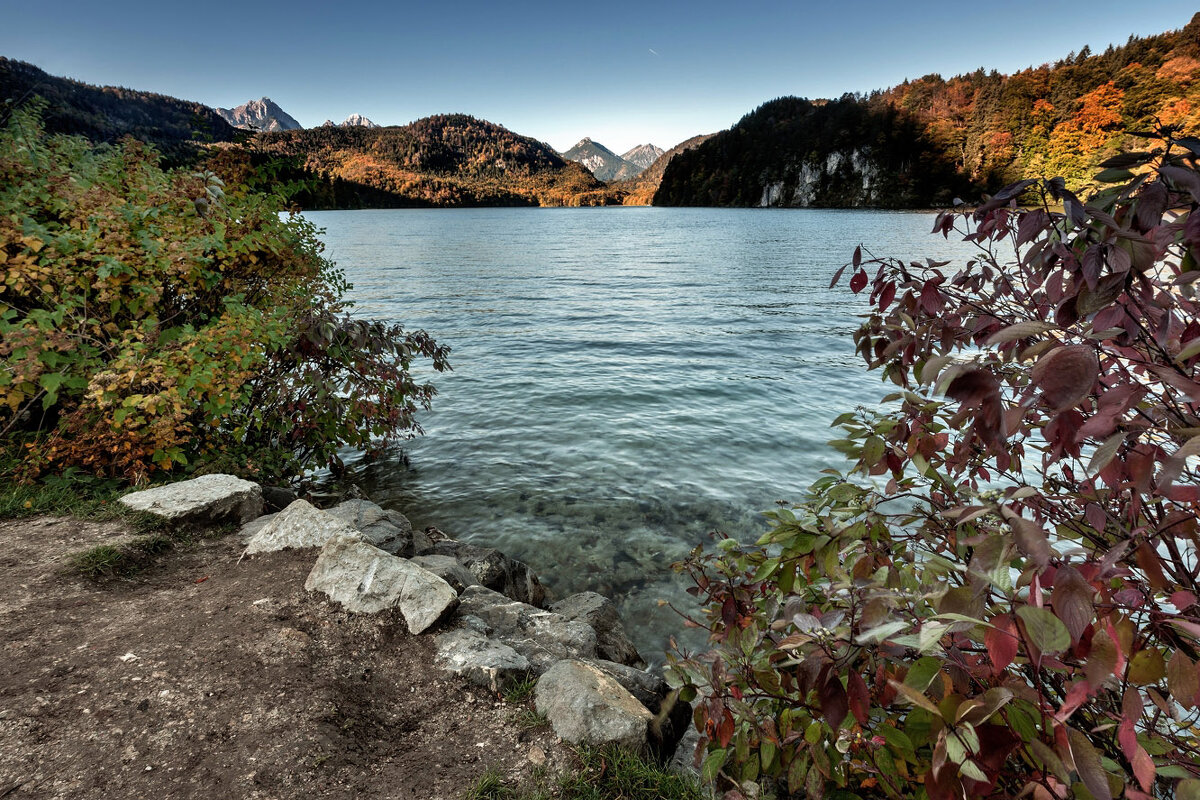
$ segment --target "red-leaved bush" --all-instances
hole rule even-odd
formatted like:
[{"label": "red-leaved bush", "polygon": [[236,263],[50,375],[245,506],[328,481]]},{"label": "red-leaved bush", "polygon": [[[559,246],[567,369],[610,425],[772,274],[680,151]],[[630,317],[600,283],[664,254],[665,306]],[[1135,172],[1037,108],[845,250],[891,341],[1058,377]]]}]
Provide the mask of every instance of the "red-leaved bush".
[{"label": "red-leaved bush", "polygon": [[979,249],[967,263],[908,263],[856,253],[848,267],[853,292],[869,292],[871,313],[856,335],[858,353],[898,389],[880,406],[846,414],[836,421],[845,436],[833,444],[855,461],[850,475],[826,474],[799,505],[770,512],[771,530],[753,547],[728,540],[685,563],[706,606],[713,650],[672,664],[671,675],[696,702],[695,721],[706,740],[704,771],[735,799],[756,783],[759,796],[980,798],[1200,798],[1200,612],[1197,459],[1200,454],[1200,335],[1195,288],[1200,277],[1200,139],[1144,135],[1152,149],[1105,161],[1094,194],[1082,201],[1058,179],[1014,183],[971,212],[939,214],[934,232],[962,235]]}]

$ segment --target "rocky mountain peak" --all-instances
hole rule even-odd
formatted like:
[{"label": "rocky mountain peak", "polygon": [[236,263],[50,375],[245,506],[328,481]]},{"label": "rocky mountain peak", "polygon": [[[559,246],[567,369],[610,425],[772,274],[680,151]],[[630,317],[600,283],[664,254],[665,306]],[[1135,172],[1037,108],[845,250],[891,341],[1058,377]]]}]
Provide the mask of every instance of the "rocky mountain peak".
[{"label": "rocky mountain peak", "polygon": [[281,131],[302,129],[302,125],[288,114],[268,97],[265,96],[257,100],[252,100],[233,109],[219,108],[215,110],[230,124],[238,128],[261,131]]}]

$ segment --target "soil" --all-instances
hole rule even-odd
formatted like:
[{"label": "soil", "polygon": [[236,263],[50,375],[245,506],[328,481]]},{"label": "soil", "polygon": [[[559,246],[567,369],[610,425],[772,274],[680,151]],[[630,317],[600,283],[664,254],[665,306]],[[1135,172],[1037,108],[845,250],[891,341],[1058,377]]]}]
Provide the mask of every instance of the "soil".
[{"label": "soil", "polygon": [[0,800],[35,798],[461,798],[490,767],[509,779],[566,769],[572,756],[545,725],[528,727],[528,712],[434,667],[432,635],[411,636],[399,614],[353,615],[302,588],[316,551],[288,551],[242,559],[237,536],[198,540],[162,555],[154,565],[133,578],[93,581],[70,573],[71,555],[95,545],[129,538],[121,525],[56,518],[0,521]]}]

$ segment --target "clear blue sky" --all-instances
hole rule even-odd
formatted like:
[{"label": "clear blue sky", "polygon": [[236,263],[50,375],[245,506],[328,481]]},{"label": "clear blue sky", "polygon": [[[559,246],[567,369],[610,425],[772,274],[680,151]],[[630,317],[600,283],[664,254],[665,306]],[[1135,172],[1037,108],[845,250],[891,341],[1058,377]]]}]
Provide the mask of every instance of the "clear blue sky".
[{"label": "clear blue sky", "polygon": [[1182,0],[1133,0],[962,2],[914,0],[831,0],[566,3],[433,0],[303,0],[271,4],[260,0],[0,0],[0,54],[34,63],[49,72],[97,84],[121,85],[229,107],[266,94],[307,127],[359,112],[382,124],[403,124],[434,113],[466,112],[565,149],[586,135],[619,152],[646,141],[665,148],[693,135],[725,128],[765,100],[789,94],[815,98],[885,87],[932,72],[949,76],[982,67],[1007,72],[1055,60],[1088,44],[1096,51],[1129,38],[1183,27],[1198,7]]}]

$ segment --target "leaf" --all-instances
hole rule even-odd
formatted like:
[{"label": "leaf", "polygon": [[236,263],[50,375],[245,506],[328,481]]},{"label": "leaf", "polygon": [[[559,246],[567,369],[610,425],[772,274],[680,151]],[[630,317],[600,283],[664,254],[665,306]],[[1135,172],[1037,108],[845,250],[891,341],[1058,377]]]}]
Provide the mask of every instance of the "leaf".
[{"label": "leaf", "polygon": [[1039,739],[1033,739],[1030,743],[1034,755],[1037,761],[1040,761],[1044,768],[1053,774],[1065,784],[1069,784],[1069,773],[1062,761],[1052,748]]},{"label": "leaf", "polygon": [[1167,676],[1167,684],[1173,699],[1185,708],[1195,707],[1197,694],[1200,693],[1200,673],[1197,669],[1197,665],[1181,650],[1177,650],[1168,662],[1166,670]]},{"label": "leaf", "polygon": [[1068,736],[1075,765],[1082,781],[1096,800],[1112,800],[1112,796],[1106,775],[1102,767],[1099,755],[1085,734],[1072,728],[1068,728]]},{"label": "leaf", "polygon": [[718,749],[709,753],[704,760],[701,770],[701,775],[706,781],[710,783],[714,782],[721,768],[725,763],[727,754],[727,750],[723,749]]},{"label": "leaf", "polygon": [[1025,605],[1017,609],[1017,613],[1025,625],[1025,629],[1032,642],[1044,653],[1058,653],[1067,649],[1071,643],[1070,635],[1064,623],[1048,609]]},{"label": "leaf", "polygon": [[1145,685],[1155,683],[1163,678],[1167,672],[1162,652],[1156,649],[1143,649],[1134,654],[1130,660],[1127,675],[1129,681],[1136,685]]},{"label": "leaf", "polygon": [[1092,347],[1085,345],[1070,345],[1055,348],[1040,358],[1036,363],[1030,373],[1032,383],[1041,390],[1043,400],[1053,411],[1058,412],[1074,406],[1090,395],[1099,373],[1099,366],[1095,352]]},{"label": "leaf", "polygon": [[848,709],[848,701],[847,694],[839,677],[833,675],[826,682],[820,690],[820,699],[822,714],[832,730],[836,732],[847,715]]},{"label": "leaf", "polygon": [[857,644],[866,644],[879,643],[887,639],[893,635],[909,627],[910,623],[905,621],[892,621],[878,626],[860,634],[855,640]]},{"label": "leaf", "polygon": [[993,687],[984,693],[982,697],[975,701],[980,703],[961,715],[961,720],[971,725],[979,725],[984,723],[994,714],[1012,700],[1014,692],[1004,687]]},{"label": "leaf", "polygon": [[1057,328],[1058,327],[1048,322],[1029,320],[1010,325],[995,333],[986,340],[987,345],[1001,344],[1035,336]]},{"label": "leaf", "polygon": [[1113,676],[1118,660],[1118,654],[1116,646],[1106,630],[1099,630],[1092,639],[1091,648],[1085,667],[1085,673],[1088,683],[1093,689],[1097,689],[1109,678]]},{"label": "leaf", "polygon": [[1072,643],[1078,642],[1087,627],[1095,617],[1093,602],[1094,590],[1076,569],[1066,564],[1057,570],[1051,597],[1051,605],[1057,615],[1065,625],[1070,634]]},{"label": "leaf", "polygon": [[850,710],[861,726],[865,726],[869,723],[870,697],[868,687],[860,674],[856,671],[851,670],[847,677],[847,695]]},{"label": "leaf", "polygon": [[856,294],[861,292],[866,286],[868,282],[868,277],[865,271],[861,269],[853,275],[850,281],[850,289]]},{"label": "leaf", "polygon": [[1095,450],[1087,466],[1087,472],[1091,475],[1096,475],[1108,465],[1116,455],[1127,436],[1126,432],[1119,432],[1110,436]]},{"label": "leaf", "polygon": [[923,657],[917,661],[910,667],[904,680],[904,684],[922,693],[928,688],[933,679],[940,672],[942,661],[933,657]]},{"label": "leaf", "polygon": [[940,710],[923,693],[897,681],[889,680],[889,684],[908,700],[919,707],[940,718],[941,714]]},{"label": "leaf", "polygon": [[1049,563],[1052,553],[1050,546],[1047,532],[1038,524],[1021,516],[1007,506],[1001,506],[1001,515],[1007,520],[1014,535],[1014,539],[1018,549],[1038,567],[1044,569]]},{"label": "leaf", "polygon": [[1175,788],[1175,800],[1200,800],[1200,779],[1187,778],[1179,782]]},{"label": "leaf", "polygon": [[1018,652],[1019,642],[1015,625],[1011,616],[1004,615],[991,618],[991,622],[994,627],[989,628],[985,634],[985,645],[992,663],[992,671],[994,676],[999,676],[1013,660]]}]

